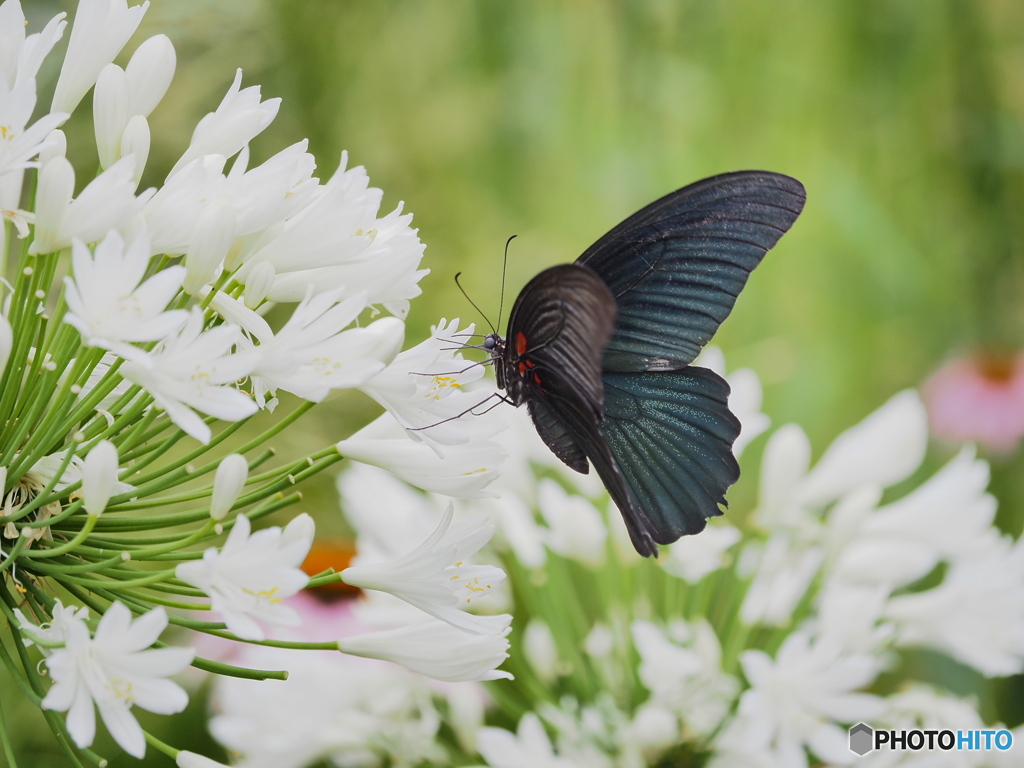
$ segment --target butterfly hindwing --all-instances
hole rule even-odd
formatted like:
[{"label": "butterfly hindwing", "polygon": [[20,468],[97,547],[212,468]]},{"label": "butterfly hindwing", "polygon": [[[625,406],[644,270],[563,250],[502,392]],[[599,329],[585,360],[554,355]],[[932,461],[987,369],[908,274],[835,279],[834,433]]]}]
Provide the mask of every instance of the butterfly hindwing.
[{"label": "butterfly hindwing", "polygon": [[617,328],[604,353],[605,371],[677,370],[693,361],[731,310],[751,271],[793,223],[803,208],[805,193],[801,182],[784,175],[760,171],[745,171],[714,176],[675,191],[637,212],[599,239],[575,262],[592,268],[611,289],[618,309]]},{"label": "butterfly hindwing", "polygon": [[724,492],[739,478],[739,468],[731,449],[740,429],[739,421],[728,409],[729,386],[721,377],[707,369],[693,366],[675,372],[605,373],[605,420],[600,426],[622,478],[629,491],[633,509],[627,511],[619,505],[625,517],[637,519],[656,543],[666,544],[704,529],[708,517],[720,515],[719,504],[725,504]]}]

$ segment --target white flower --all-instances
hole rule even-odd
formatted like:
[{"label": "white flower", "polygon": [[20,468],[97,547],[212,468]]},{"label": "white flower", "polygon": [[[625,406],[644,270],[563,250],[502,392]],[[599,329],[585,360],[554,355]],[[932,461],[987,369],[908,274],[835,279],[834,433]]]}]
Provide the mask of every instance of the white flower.
[{"label": "white flower", "polygon": [[811,450],[809,439],[799,426],[792,424],[781,427],[769,438],[763,455],[759,481],[759,504],[754,516],[757,523],[772,531],[785,529],[803,541],[817,541],[820,535],[821,520],[800,497],[800,488],[809,471]]},{"label": "white flower", "polygon": [[238,421],[258,411],[255,401],[231,385],[249,374],[257,362],[257,353],[250,351],[231,354],[230,350],[242,337],[236,325],[222,325],[203,331],[203,314],[194,306],[185,324],[177,334],[165,340],[158,350],[127,362],[119,369],[124,377],[142,386],[165,411],[174,423],[188,434],[201,442],[209,442],[211,429],[192,409],[229,421]]},{"label": "white flower", "polygon": [[357,534],[358,554],[353,566],[368,562],[397,559],[417,547],[435,531],[443,515],[443,510],[428,498],[386,471],[365,464],[353,463],[338,477],[337,486],[346,518]]},{"label": "white flower", "polygon": [[608,531],[603,517],[590,501],[580,496],[568,494],[557,482],[545,478],[538,485],[538,507],[548,527],[544,532],[544,541],[551,550],[567,558],[577,560],[593,567],[600,567],[605,560]]},{"label": "white flower", "polygon": [[[666,708],[678,715],[687,727],[697,734],[704,735],[709,734],[720,725],[732,706],[739,689],[738,681],[721,670],[721,649],[713,628],[704,620],[692,626],[677,621],[669,629],[674,638],[670,639],[667,633],[652,623],[638,620],[631,625],[631,632],[640,658],[639,675],[643,684],[651,693],[650,701]],[[687,643],[673,642],[675,638]]]},{"label": "white flower", "polygon": [[267,232],[238,273],[237,278],[244,283],[257,264],[268,262],[274,267],[275,277],[267,296],[274,301],[297,301],[304,297],[310,284],[318,291],[343,290],[343,297],[365,291],[369,304],[382,304],[391,313],[403,318],[407,313],[410,299],[420,294],[418,282],[429,271],[417,269],[425,248],[410,225],[412,215],[401,215],[400,208],[378,220],[377,213],[382,194],[379,189],[369,188],[365,170],[360,167],[345,171],[347,156],[343,153],[341,166],[327,184],[319,188],[311,203],[280,227]]},{"label": "white flower", "polygon": [[220,154],[202,156],[175,172],[147,203],[143,210],[156,252],[185,254],[191,245],[198,220],[208,206],[219,204],[222,214],[230,219],[237,236],[246,240],[236,244],[229,255],[228,270],[238,268],[234,262],[252,246],[251,240],[266,229],[272,229],[306,205],[318,188],[318,182],[312,175],[316,166],[303,141],[286,148],[255,168],[247,169],[249,154],[248,147],[243,148],[228,172],[224,173],[226,157]]},{"label": "white flower", "polygon": [[895,396],[860,423],[841,434],[831,445],[808,476],[801,488],[801,498],[808,504],[822,504],[837,498],[852,489],[865,484],[887,487],[904,480],[921,465],[927,445],[927,416],[924,406],[916,392],[908,390]]},{"label": "white flower", "polygon": [[926,575],[942,560],[955,561],[977,557],[989,548],[997,501],[985,491],[990,477],[987,463],[976,459],[974,447],[967,446],[941,470],[919,487],[902,498],[874,510],[878,495],[859,508],[840,516],[838,508],[830,524],[835,549],[841,549],[835,569],[846,578],[866,583],[886,584],[892,587],[902,586]]},{"label": "white flower", "polygon": [[880,662],[868,656],[843,654],[839,647],[821,639],[813,643],[806,633],[799,631],[789,635],[773,659],[760,650],[746,650],[739,659],[751,688],[742,694],[737,716],[717,738],[720,750],[747,753],[770,753],[781,765],[800,768],[808,765],[805,747],[824,760],[844,764],[851,763],[855,756],[847,748],[847,732],[838,725],[877,719],[885,710],[884,701],[873,695],[855,692],[871,683],[880,670]]},{"label": "white flower", "polygon": [[348,328],[365,306],[364,296],[355,296],[339,303],[335,291],[307,297],[296,307],[288,321],[273,338],[259,345],[259,361],[253,374],[262,390],[283,389],[312,402],[320,402],[331,390],[358,386],[380,371],[399,351],[404,333],[404,324],[396,318],[383,318],[364,328]]},{"label": "white flower", "polygon": [[54,604],[51,621],[38,626],[26,618],[20,609],[13,609],[22,629],[27,631],[24,635],[24,645],[30,646],[35,644],[33,637],[46,644],[38,645],[40,651],[44,656],[48,656],[55,650],[48,644],[61,644],[66,642],[69,635],[71,625],[76,622],[82,622],[88,618],[88,608],[77,606],[64,606],[58,598]]},{"label": "white flower", "polygon": [[[289,678],[270,687],[262,682],[218,675],[213,682],[211,733],[236,758],[232,764],[238,768],[302,768],[321,761],[358,768],[380,765],[382,760],[397,765],[444,764],[444,753],[437,744],[441,721],[432,701],[426,679],[391,664],[327,652],[305,652],[247,645],[234,662],[256,669],[288,669]],[[333,623],[345,626],[345,608],[340,606],[332,613],[341,619]],[[480,695],[475,700],[476,711],[482,710]],[[451,687],[460,690],[470,687],[465,684]]]},{"label": "white flower", "polygon": [[522,651],[540,680],[545,683],[550,683],[556,679],[559,674],[565,671],[565,667],[559,660],[557,647],[552,633],[548,624],[542,619],[535,617],[529,621],[523,636]]},{"label": "white flower", "polygon": [[760,380],[752,369],[738,369],[727,375],[724,355],[720,348],[711,346],[704,349],[694,363],[708,368],[727,380],[731,391],[728,400],[729,408],[739,420],[741,424],[741,431],[733,445],[733,453],[738,459],[746,445],[770,427],[771,419],[761,411],[762,399],[762,390]]},{"label": "white flower", "polygon": [[526,765],[532,768],[577,768],[576,764],[569,759],[557,756],[539,718],[533,712],[529,712],[520,719],[516,735],[501,728],[487,727],[480,729],[477,736],[477,749],[491,768],[521,768]]},{"label": "white flower", "polygon": [[221,200],[212,202],[203,209],[195,226],[184,262],[187,274],[183,284],[184,290],[190,294],[195,294],[203,287],[217,278],[225,256],[234,243],[237,235],[235,218],[227,203]]},{"label": "white flower", "polygon": [[28,124],[36,104],[36,84],[32,78],[11,86],[0,76],[0,176],[36,165],[32,160],[46,147],[50,133],[67,119],[68,113],[57,112],[42,116],[29,127]]},{"label": "white flower", "polygon": [[467,444],[444,447],[444,456],[438,456],[426,443],[410,441],[405,431],[388,413],[383,415],[350,437],[337,443],[337,450],[343,456],[387,470],[410,484],[423,489],[459,498],[479,498],[487,494],[484,490],[495,478],[504,456],[502,448],[490,439],[500,424],[491,416],[474,417],[471,426],[473,437]]},{"label": "white flower", "polygon": [[[173,76],[176,61],[173,46],[165,35],[157,35],[146,40],[136,51],[125,70],[114,64],[107,64],[101,71],[96,82],[93,101],[94,123],[100,166],[105,169],[125,154],[124,140],[130,122],[136,118],[146,119],[165,94]],[[137,176],[141,178],[141,168],[137,168]]]},{"label": "white flower", "polygon": [[172,169],[169,177],[194,160],[205,155],[221,155],[227,158],[236,154],[271,123],[276,116],[281,102],[280,98],[269,99],[261,102],[260,86],[256,86],[240,89],[242,70],[238,68],[233,82],[217,109],[203,117],[195,128],[189,147]]},{"label": "white flower", "polygon": [[637,750],[646,760],[646,764],[655,764],[658,757],[679,742],[681,737],[678,719],[671,711],[657,704],[646,702],[636,712],[632,720],[623,730],[620,736],[625,746],[625,750]]},{"label": "white flower", "polygon": [[755,560],[757,564],[753,580],[748,589],[741,610],[742,621],[749,625],[757,623],[780,626],[788,623],[797,605],[806,593],[825,557],[824,549],[816,546],[802,547],[795,545],[789,532],[775,533],[764,545],[749,543],[741,556],[741,564],[746,560]]},{"label": "white flower", "polygon": [[239,515],[222,549],[210,548],[205,551],[202,559],[179,564],[174,572],[178,578],[202,590],[211,597],[214,611],[222,616],[229,630],[242,639],[261,640],[266,635],[256,620],[270,624],[293,626],[300,621],[297,613],[281,601],[305,587],[310,578],[299,569],[309,550],[314,535],[314,523],[308,515],[302,514],[291,521],[284,530],[274,526],[251,534],[251,523],[246,515]]},{"label": "white flower", "polygon": [[[66,24],[63,13],[53,17],[41,33],[25,36],[26,21],[19,1],[8,0],[0,5],[0,177],[20,188],[21,169],[35,166],[31,159],[47,146],[49,134],[69,117],[67,111],[55,111],[41,117],[32,125],[27,126],[37,103],[36,76],[44,59],[62,35]],[[12,199],[0,201],[3,207],[16,208],[19,195],[12,195]]]},{"label": "white flower", "polygon": [[82,470],[82,493],[85,509],[89,515],[98,517],[105,509],[117,485],[118,465],[118,453],[114,444],[106,440],[101,440],[89,452],[84,460]]},{"label": "white flower", "polygon": [[230,454],[221,460],[216,471],[213,484],[210,513],[211,517],[215,520],[222,520],[235,504],[247,481],[249,468],[246,459],[238,454]]},{"label": "white flower", "polygon": [[194,651],[184,648],[149,649],[169,623],[164,609],[160,606],[133,620],[130,612],[120,601],[111,604],[100,620],[94,636],[90,637],[83,613],[62,616],[65,646],[48,655],[46,664],[55,683],[41,703],[45,709],[68,712],[67,721],[68,730],[78,746],[84,748],[92,744],[95,734],[95,705],[112,736],[125,751],[139,759],[145,754],[145,738],[141,728],[129,709],[134,705],[158,714],[172,714],[182,711],[187,703],[187,695],[181,687],[165,678],[182,670],[193,660]]},{"label": "white flower", "polygon": [[350,585],[387,592],[437,618],[465,631],[478,634],[490,631],[490,623],[481,617],[471,615],[462,611],[475,599],[484,596],[505,579],[505,573],[495,566],[466,564],[466,560],[478,551],[493,535],[494,527],[483,518],[468,519],[452,530],[453,505],[449,505],[441,521],[431,536],[417,548],[398,560],[373,564],[361,564],[347,568],[342,573],[342,579]]},{"label": "white flower", "polygon": [[834,576],[825,583],[817,597],[817,615],[812,623],[816,634],[852,653],[872,653],[882,648],[894,636],[894,627],[889,623],[880,623],[886,608],[890,590],[886,586],[862,585],[848,582]]},{"label": "white flower", "polygon": [[50,20],[42,32],[26,36],[25,32],[27,23],[19,0],[5,0],[0,6],[0,82],[5,82],[10,88],[25,81],[35,79],[43,61],[62,36],[66,26],[65,13],[59,13]]},{"label": "white flower", "polygon": [[185,310],[165,311],[166,306],[179,290],[186,271],[180,266],[171,266],[161,270],[144,280],[151,256],[147,238],[142,234],[126,245],[120,234],[112,230],[96,247],[94,254],[79,240],[74,241],[72,247],[72,275],[65,278],[68,312],[64,319],[78,330],[87,344],[111,350],[123,357],[139,357],[144,353],[126,343],[161,340],[180,328],[188,316]]},{"label": "white flower", "polygon": [[488,398],[478,390],[466,391],[466,387],[481,379],[484,369],[481,364],[469,362],[456,352],[459,343],[458,338],[474,332],[472,323],[460,332],[456,318],[450,324],[443,320],[431,329],[430,337],[414,347],[399,353],[389,365],[359,388],[387,409],[409,432],[410,437],[433,445],[463,443],[470,440],[463,425],[473,417],[467,412]]},{"label": "white flower", "polygon": [[100,167],[106,169],[119,158],[121,139],[130,117],[128,101],[128,86],[126,72],[115,64],[108,64],[99,74],[96,82],[93,101],[94,130],[96,139]]},{"label": "white flower", "polygon": [[162,99],[171,83],[176,65],[176,54],[172,43],[166,35],[159,34],[146,39],[134,52],[126,68],[129,102],[128,115],[148,117]]},{"label": "white flower", "polygon": [[1016,542],[992,530],[988,549],[978,556],[953,562],[941,584],[927,591],[905,594],[891,598],[884,616],[897,625],[897,645],[923,645],[940,649],[988,676],[1001,676],[1017,674],[1024,670],[1024,580],[1024,542]]},{"label": "white flower", "polygon": [[76,198],[72,199],[75,182],[75,174],[69,161],[63,156],[54,157],[43,164],[39,176],[36,204],[36,220],[35,239],[28,251],[34,254],[54,252],[69,247],[76,238],[86,243],[98,241],[112,230],[124,231],[134,220],[150,195],[152,189],[135,198],[135,156],[131,155],[123,158],[95,177]]},{"label": "white flower", "polygon": [[717,525],[711,524],[699,535],[683,537],[668,547],[668,556],[664,562],[665,570],[674,575],[692,584],[696,584],[707,575],[723,567],[725,554],[741,537],[739,530],[728,524]]},{"label": "white flower", "polygon": [[178,768],[230,768],[224,764],[199,754],[185,750],[180,750],[174,759]]},{"label": "white flower", "polygon": [[94,85],[101,70],[115,58],[135,31],[149,6],[148,0],[141,5],[129,8],[125,0],[81,0],[77,10],[66,55],[54,94],[52,111],[72,113],[88,90]]},{"label": "white flower", "polygon": [[489,631],[483,634],[468,634],[440,620],[432,619],[422,623],[344,638],[338,641],[339,650],[347,654],[392,662],[434,679],[451,682],[477,680],[513,679],[510,673],[496,669],[508,656],[509,641],[505,638],[510,631],[510,615],[479,617],[489,625]]}]

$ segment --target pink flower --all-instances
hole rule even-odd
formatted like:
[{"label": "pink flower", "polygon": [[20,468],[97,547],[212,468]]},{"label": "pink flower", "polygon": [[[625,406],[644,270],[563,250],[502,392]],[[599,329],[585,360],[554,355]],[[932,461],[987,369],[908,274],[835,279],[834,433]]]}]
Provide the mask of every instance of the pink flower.
[{"label": "pink flower", "polygon": [[1008,452],[1016,447],[1024,434],[1024,354],[999,354],[978,352],[971,355],[952,359],[932,375],[924,385],[923,392],[933,432],[939,438],[951,442],[974,441],[994,452]]}]

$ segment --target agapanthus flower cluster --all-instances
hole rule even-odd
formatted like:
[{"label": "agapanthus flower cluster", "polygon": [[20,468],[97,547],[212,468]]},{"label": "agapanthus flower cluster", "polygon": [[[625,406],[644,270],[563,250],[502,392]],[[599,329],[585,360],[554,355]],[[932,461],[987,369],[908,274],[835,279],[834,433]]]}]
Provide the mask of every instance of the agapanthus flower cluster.
[{"label": "agapanthus flower cluster", "polygon": [[[454,522],[450,513],[391,563],[360,563],[347,574],[352,583],[392,592],[423,611],[421,622],[330,638],[270,639],[301,624],[304,616],[287,601],[305,587],[341,580],[330,570],[310,576],[301,570],[316,531],[308,513],[273,526],[263,519],[302,500],[296,485],[347,457],[383,466],[413,483],[456,497],[477,497],[494,478],[504,452],[491,438],[502,425],[492,420],[446,421],[473,406],[475,372],[451,351],[467,328],[443,321],[433,339],[402,353],[409,301],[419,294],[423,245],[402,206],[386,214],[364,168],[342,165],[324,182],[302,141],[259,163],[248,144],[274,120],[281,104],[243,81],[243,72],[224,72],[226,95],[197,125],[185,150],[164,179],[149,179],[150,126],[175,75],[175,48],[163,34],[128,46],[150,3],[129,7],[125,0],[81,0],[71,24],[60,13],[39,31],[29,30],[19,0],[0,4],[0,208],[4,216],[2,312],[0,316],[0,571],[5,572],[0,607],[15,642],[0,645],[0,658],[29,701],[41,708],[72,765],[103,764],[90,749],[97,731],[96,712],[120,747],[138,758],[152,745],[188,767],[207,759],[160,742],[135,721],[134,707],[165,715],[182,711],[189,696],[172,678],[189,666],[246,680],[285,679],[286,671],[255,659],[231,663],[204,658],[187,629],[225,639],[382,659],[443,680],[494,679],[505,656],[510,616],[476,617],[465,612],[465,600],[504,578],[496,567],[460,563],[483,546],[493,530],[485,522]],[[276,456],[269,441],[336,390],[360,388],[389,411],[356,435],[298,456]],[[77,177],[61,127],[90,95],[99,170],[91,180]],[[49,107],[38,73],[68,43]]]},{"label": "agapanthus flower cluster", "polygon": [[[649,765],[779,768],[860,764],[871,766],[977,765],[999,768],[1015,765],[1020,751],[947,754],[883,751],[861,759],[848,748],[848,727],[862,721],[879,728],[961,729],[1002,728],[982,720],[976,700],[910,677],[900,659],[925,650],[950,657],[987,678],[1024,672],[1024,545],[995,528],[996,501],[987,491],[989,468],[967,445],[936,471],[922,470],[928,444],[927,416],[917,392],[904,391],[836,439],[813,464],[809,439],[797,424],[784,425],[760,441],[760,469],[746,463],[743,482],[760,486],[755,509],[734,508],[702,533],[664,548],[657,562],[637,557],[615,508],[594,478],[565,469],[540,441],[524,412],[505,410],[514,426],[503,434],[511,455],[493,489],[499,497],[459,502],[457,515],[487,515],[500,529],[491,545],[511,577],[496,598],[516,615],[513,655],[505,667],[516,675],[516,686],[486,685],[487,713],[470,719],[447,691],[417,692],[421,709],[390,714],[359,742],[365,748],[393,733],[397,716],[409,730],[436,732],[445,754],[420,750],[417,759],[442,765],[640,768]],[[375,468],[355,465],[341,476],[341,500],[357,531],[360,557],[387,556],[397,518],[379,515],[380,504],[447,521],[443,499],[423,496]],[[744,425],[739,452],[768,427],[756,374],[745,369],[729,373],[732,406]],[[361,623],[389,626],[401,621],[409,606],[374,595],[344,604],[343,615]],[[228,746],[223,727],[256,715],[228,693],[242,683],[220,681],[213,732]],[[339,765],[377,765],[340,749],[330,753]],[[702,361],[724,374],[724,360],[717,350],[707,350]],[[321,688],[310,679],[301,690],[311,700]],[[403,549],[430,533],[426,521]],[[253,755],[270,740],[256,740]]]}]

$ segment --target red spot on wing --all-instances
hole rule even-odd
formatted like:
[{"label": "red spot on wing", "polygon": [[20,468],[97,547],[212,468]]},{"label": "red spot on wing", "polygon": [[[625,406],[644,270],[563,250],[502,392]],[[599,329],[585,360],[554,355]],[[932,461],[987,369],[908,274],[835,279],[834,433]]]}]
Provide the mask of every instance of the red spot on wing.
[{"label": "red spot on wing", "polygon": [[525,363],[528,368],[532,368],[536,366],[534,362],[530,360],[526,360]]},{"label": "red spot on wing", "polygon": [[527,346],[527,340],[525,336],[522,332],[517,332],[515,342],[516,340],[516,351],[518,355],[522,355],[526,352]]},{"label": "red spot on wing", "polygon": [[533,374],[534,382],[538,385],[542,384],[542,380],[539,374],[535,373]]},{"label": "red spot on wing", "polygon": [[518,363],[518,368],[520,375],[525,375],[526,371],[526,364],[522,362]]}]

